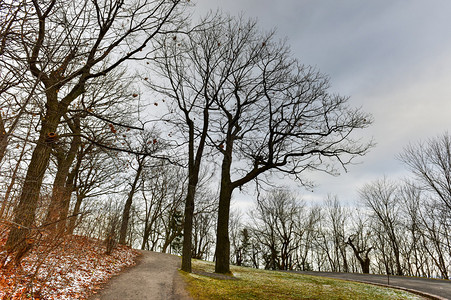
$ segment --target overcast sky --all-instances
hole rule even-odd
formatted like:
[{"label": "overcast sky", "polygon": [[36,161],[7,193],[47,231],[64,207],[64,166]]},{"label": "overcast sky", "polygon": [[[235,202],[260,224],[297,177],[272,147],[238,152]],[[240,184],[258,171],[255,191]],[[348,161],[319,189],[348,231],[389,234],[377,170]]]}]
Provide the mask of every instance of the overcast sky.
[{"label": "overcast sky", "polygon": [[[305,199],[318,200],[325,198],[329,193],[337,196],[342,202],[358,200],[357,190],[364,184],[384,176],[394,179],[399,179],[407,174],[404,167],[395,157],[408,143],[435,137],[451,129],[451,0],[375,0],[371,1],[351,0],[226,0],[197,0],[195,10],[197,16],[216,9],[236,15],[242,12],[245,16],[258,19],[261,28],[265,30],[276,28],[280,38],[287,37],[293,53],[304,64],[314,66],[331,77],[332,91],[350,97],[350,105],[356,106],[373,115],[374,123],[364,134],[374,137],[377,145],[369,154],[361,159],[361,164],[349,167],[349,172],[336,178],[321,174],[311,175],[318,185],[313,194],[299,189]],[[245,198],[237,194],[234,198],[243,202]]]}]

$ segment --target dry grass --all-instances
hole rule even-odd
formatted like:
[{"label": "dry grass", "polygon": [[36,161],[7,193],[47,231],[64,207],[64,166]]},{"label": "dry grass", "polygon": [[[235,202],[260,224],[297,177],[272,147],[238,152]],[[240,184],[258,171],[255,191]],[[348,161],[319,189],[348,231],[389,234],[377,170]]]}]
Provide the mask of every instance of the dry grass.
[{"label": "dry grass", "polygon": [[188,289],[191,295],[195,299],[369,299],[424,299],[421,297],[402,291],[365,284],[351,282],[340,280],[283,272],[259,270],[249,268],[237,267],[232,266],[231,270],[237,280],[226,280],[227,277],[221,278],[213,277],[208,274],[214,272],[214,266],[212,263],[196,260],[193,263],[193,268],[198,271],[197,274],[190,274],[182,272],[185,277],[188,284]]}]

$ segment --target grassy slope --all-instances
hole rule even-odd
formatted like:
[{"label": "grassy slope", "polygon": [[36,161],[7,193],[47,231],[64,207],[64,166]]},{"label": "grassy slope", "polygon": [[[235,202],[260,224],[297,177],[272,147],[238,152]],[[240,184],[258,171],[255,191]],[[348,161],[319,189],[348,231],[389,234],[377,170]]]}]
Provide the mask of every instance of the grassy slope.
[{"label": "grassy slope", "polygon": [[188,284],[188,289],[191,295],[195,299],[424,299],[418,296],[402,291],[374,286],[366,284],[356,283],[340,280],[283,272],[259,270],[249,268],[237,267],[232,266],[231,270],[237,280],[214,278],[203,272],[213,273],[214,269],[213,263],[195,260],[193,263],[194,270],[201,271],[196,274],[188,274],[182,272],[185,277]]}]

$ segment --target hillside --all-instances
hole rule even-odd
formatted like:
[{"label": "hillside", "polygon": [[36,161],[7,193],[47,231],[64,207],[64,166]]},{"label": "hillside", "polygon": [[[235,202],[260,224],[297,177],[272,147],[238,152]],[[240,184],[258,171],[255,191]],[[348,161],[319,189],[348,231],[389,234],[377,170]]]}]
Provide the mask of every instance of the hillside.
[{"label": "hillside", "polygon": [[322,299],[326,300],[335,299],[367,299],[365,300],[378,299],[425,299],[421,297],[404,291],[366,284],[335,279],[284,272],[263,270],[241,267],[232,266],[231,270],[234,276],[219,275],[212,273],[214,270],[214,263],[196,260],[193,263],[193,267],[196,271],[192,274],[183,273],[188,284],[188,289],[192,297],[197,300],[204,299],[305,299]]},{"label": "hillside", "polygon": [[106,247],[101,241],[79,236],[67,236],[61,239],[53,239],[48,236],[41,237],[37,247],[31,250],[30,254],[23,258],[20,266],[15,266],[4,249],[7,234],[4,230],[0,230],[0,261],[2,265],[0,272],[0,299],[86,299],[89,295],[94,294],[101,284],[125,268],[134,265],[138,252],[127,247],[119,246],[109,255],[105,255]]}]

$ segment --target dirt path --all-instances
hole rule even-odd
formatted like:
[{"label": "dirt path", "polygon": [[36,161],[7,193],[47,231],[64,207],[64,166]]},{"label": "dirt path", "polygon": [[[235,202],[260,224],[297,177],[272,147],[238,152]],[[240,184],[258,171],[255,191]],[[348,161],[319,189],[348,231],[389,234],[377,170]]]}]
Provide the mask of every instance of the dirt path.
[{"label": "dirt path", "polygon": [[93,300],[144,300],[149,299],[156,300],[177,299],[186,300],[191,299],[185,290],[183,279],[178,272],[182,258],[172,255],[147,251],[142,251],[142,255],[139,260],[136,266],[131,268],[110,280],[99,293],[88,299]]}]

